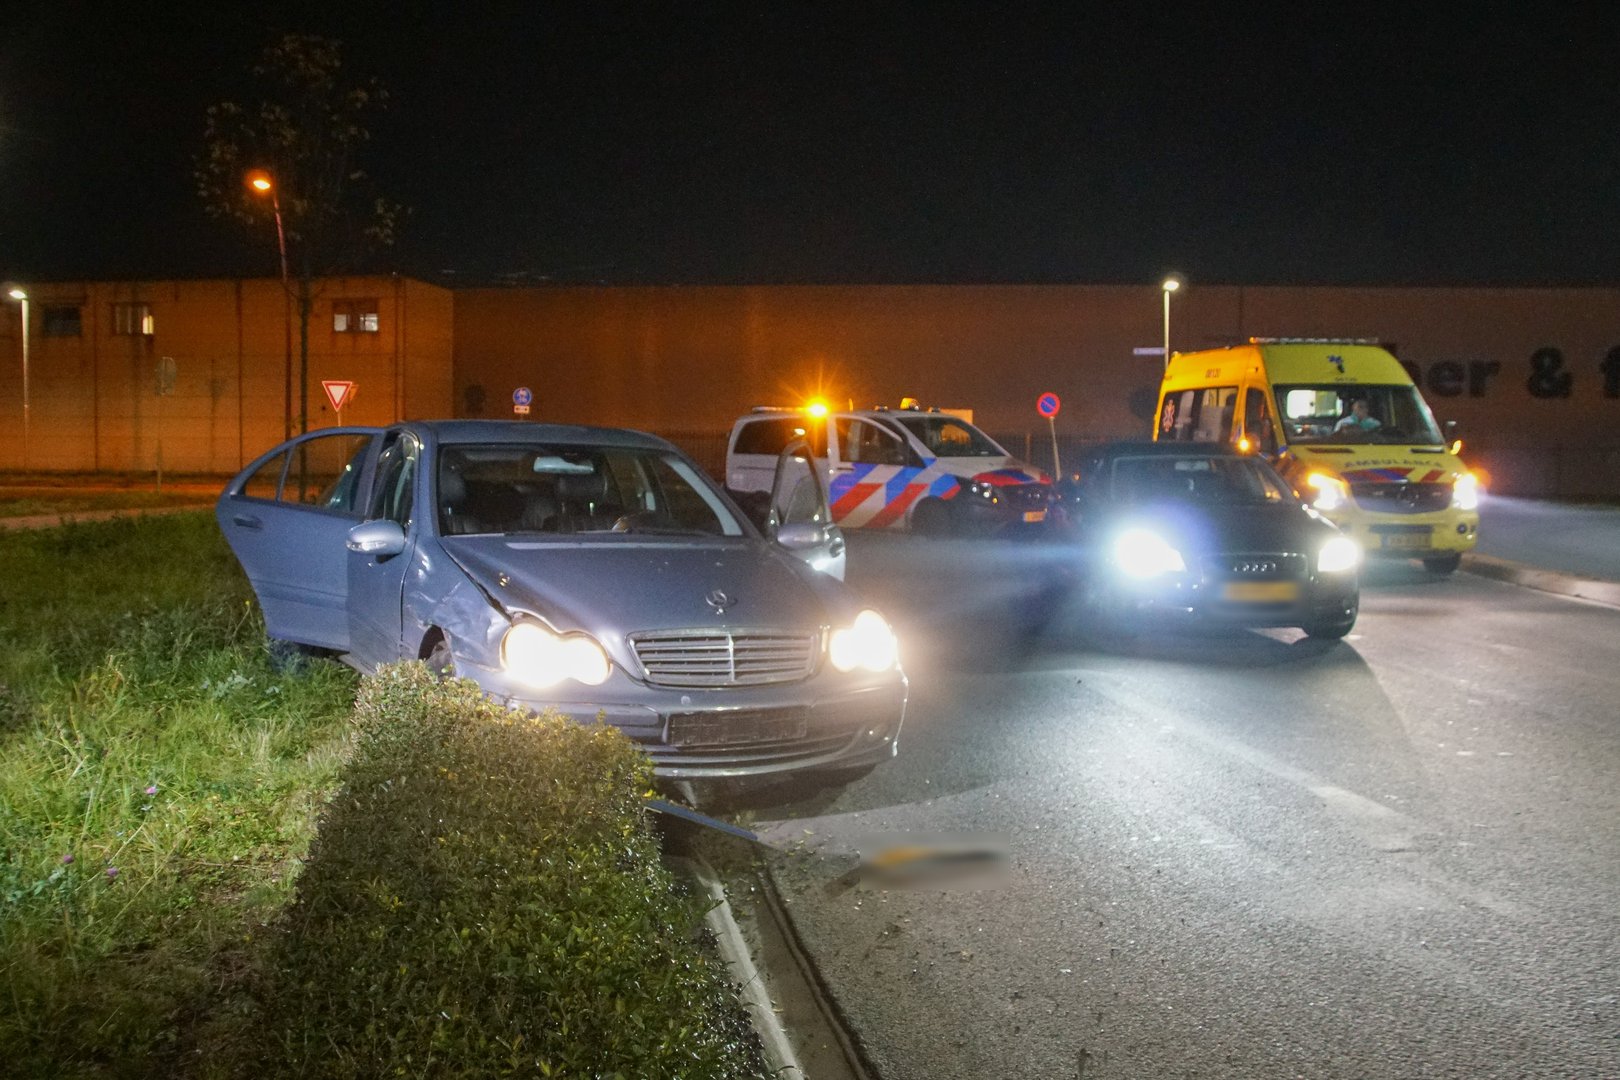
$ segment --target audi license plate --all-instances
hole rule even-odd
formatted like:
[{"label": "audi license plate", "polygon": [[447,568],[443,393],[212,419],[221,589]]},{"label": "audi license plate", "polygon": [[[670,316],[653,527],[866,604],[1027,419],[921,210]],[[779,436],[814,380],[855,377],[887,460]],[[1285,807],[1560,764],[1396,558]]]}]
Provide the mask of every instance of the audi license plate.
[{"label": "audi license plate", "polygon": [[1027,523],[1032,523],[1041,522],[1045,520],[1047,512],[1044,508],[1040,510],[1029,511],[1023,512],[1023,521]]},{"label": "audi license plate", "polygon": [[1291,581],[1260,581],[1258,582],[1234,582],[1226,584],[1223,591],[1223,598],[1231,602],[1254,603],[1276,603],[1291,602],[1297,600],[1299,593],[1298,583]]}]

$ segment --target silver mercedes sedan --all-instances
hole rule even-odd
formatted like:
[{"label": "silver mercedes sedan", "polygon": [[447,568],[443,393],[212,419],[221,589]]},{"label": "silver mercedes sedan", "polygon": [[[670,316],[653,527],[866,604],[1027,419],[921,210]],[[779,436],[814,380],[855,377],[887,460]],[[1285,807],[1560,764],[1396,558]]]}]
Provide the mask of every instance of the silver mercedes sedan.
[{"label": "silver mercedes sedan", "polygon": [[679,779],[816,770],[838,780],[860,775],[895,753],[909,692],[891,627],[841,582],[845,542],[828,514],[825,486],[801,444],[783,450],[762,531],[678,448],[650,435],[624,430],[495,421],[440,421],[315,431],[268,451],[231,481],[217,503],[217,519],[259,598],[274,651],[334,654],[363,672],[400,659],[422,659],[435,669],[473,679],[493,698],[521,709],[555,708],[584,723],[602,719],[620,728],[652,757],[659,776]]}]

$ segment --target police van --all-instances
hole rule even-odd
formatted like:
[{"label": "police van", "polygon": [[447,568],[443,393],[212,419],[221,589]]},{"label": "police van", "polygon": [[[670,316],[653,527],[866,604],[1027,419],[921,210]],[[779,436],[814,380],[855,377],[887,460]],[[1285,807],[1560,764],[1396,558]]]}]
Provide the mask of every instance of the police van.
[{"label": "police van", "polygon": [[925,409],[908,398],[899,409],[880,408],[835,412],[821,405],[792,408],[759,407],[735,421],[727,447],[725,484],[746,505],[750,498],[771,488],[778,455],[791,439],[805,437],[828,478],[828,495],[834,522],[844,528],[903,529],[927,535],[983,535],[1045,523],[1053,507],[1051,479],[1042,471],[1015,458],[957,410]]},{"label": "police van", "polygon": [[1174,355],[1165,368],[1154,429],[1155,440],[1232,442],[1265,455],[1317,509],[1360,543],[1368,555],[1419,558],[1432,573],[1452,573],[1477,539],[1479,484],[1455,454],[1461,443],[1450,444],[1405,368],[1389,351],[1367,340],[1253,338],[1245,345]]}]

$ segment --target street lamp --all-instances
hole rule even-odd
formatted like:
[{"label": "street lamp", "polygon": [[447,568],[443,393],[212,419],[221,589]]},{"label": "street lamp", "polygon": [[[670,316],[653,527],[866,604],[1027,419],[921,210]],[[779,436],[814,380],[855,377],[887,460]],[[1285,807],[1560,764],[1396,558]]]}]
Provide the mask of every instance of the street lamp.
[{"label": "street lamp", "polygon": [[[285,234],[277,187],[270,173],[263,169],[255,169],[245,173],[244,182],[256,196],[270,198],[277,230],[281,277],[284,290],[284,303],[289,303],[292,294]],[[286,313],[285,323],[284,438],[291,438],[292,430],[292,342],[290,313]]]},{"label": "street lamp", "polygon": [[28,458],[30,423],[29,342],[29,300],[27,292],[19,287],[14,287],[9,290],[9,298],[20,303],[21,326],[22,388],[22,411],[23,415],[22,436],[22,467],[25,471],[28,466]]},{"label": "street lamp", "polygon": [[1167,368],[1171,356],[1170,345],[1170,298],[1172,293],[1178,291],[1182,286],[1183,282],[1178,276],[1172,275],[1164,279],[1161,286],[1163,302],[1163,359]]}]

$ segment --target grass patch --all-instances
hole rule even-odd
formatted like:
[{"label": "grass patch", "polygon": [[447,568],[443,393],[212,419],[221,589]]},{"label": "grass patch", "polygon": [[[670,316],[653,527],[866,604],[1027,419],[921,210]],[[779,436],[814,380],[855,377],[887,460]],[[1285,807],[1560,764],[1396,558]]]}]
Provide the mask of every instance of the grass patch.
[{"label": "grass patch", "polygon": [[664,866],[641,804],[651,765],[618,730],[604,725],[581,727],[555,715],[533,719],[492,704],[470,682],[440,683],[415,663],[396,666],[363,683],[355,715],[362,739],[320,830],[294,906],[268,951],[249,1057],[277,1076],[346,1077],[399,1070],[413,1076],[755,1077],[764,1070],[725,971],[697,935],[705,904],[681,891]]},{"label": "grass patch", "polygon": [[355,679],[338,665],[319,664],[295,679],[271,671],[248,588],[208,514],[183,514],[0,535],[0,642],[0,866],[0,1058],[8,1075],[161,1075],[173,1072],[193,1017],[213,1007],[253,928],[275,917],[291,896],[293,878],[349,745],[348,712]]}]

